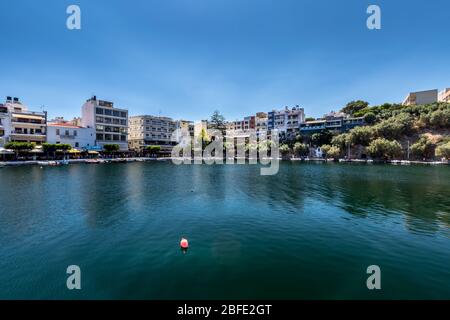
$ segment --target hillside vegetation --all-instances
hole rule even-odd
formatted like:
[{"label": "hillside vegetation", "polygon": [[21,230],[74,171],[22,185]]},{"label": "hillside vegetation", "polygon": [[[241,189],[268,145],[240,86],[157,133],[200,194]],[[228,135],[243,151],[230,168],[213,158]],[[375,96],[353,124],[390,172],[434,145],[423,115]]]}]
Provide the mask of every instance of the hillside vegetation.
[{"label": "hillside vegetation", "polygon": [[397,104],[385,104],[373,107],[357,102],[351,102],[342,110],[358,117],[363,116],[368,125],[355,128],[346,133],[332,137],[331,144],[340,150],[341,157],[350,146],[352,156],[359,157],[369,156],[375,159],[406,159],[409,155],[409,159],[426,160],[432,160],[438,158],[450,159],[450,103],[437,103],[415,106],[405,106]]}]

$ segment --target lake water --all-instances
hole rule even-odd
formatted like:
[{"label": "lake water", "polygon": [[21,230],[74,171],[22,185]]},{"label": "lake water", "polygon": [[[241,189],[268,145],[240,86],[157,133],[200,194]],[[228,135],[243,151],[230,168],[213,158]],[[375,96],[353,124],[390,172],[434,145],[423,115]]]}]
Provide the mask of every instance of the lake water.
[{"label": "lake water", "polygon": [[[21,167],[0,169],[0,298],[47,299],[219,299],[273,298],[304,299],[370,299],[415,298],[450,299],[450,167],[284,163],[276,176],[260,176],[257,165],[174,165],[168,162],[140,163],[92,165],[83,164],[60,167]],[[80,265],[82,289],[69,291],[66,286],[66,268],[70,265]],[[378,265],[381,269],[381,290],[369,291],[366,286],[368,265]],[[178,247],[181,236],[189,238],[190,248],[184,255]]]}]

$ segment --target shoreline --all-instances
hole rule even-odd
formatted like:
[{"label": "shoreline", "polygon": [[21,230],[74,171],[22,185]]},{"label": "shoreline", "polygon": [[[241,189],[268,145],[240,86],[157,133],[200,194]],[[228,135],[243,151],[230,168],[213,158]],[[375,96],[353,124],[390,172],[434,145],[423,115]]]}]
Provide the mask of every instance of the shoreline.
[{"label": "shoreline", "polygon": [[[13,161],[8,161],[0,162],[0,168],[5,167],[32,166],[30,165],[43,166],[60,166],[72,164],[100,164],[121,163],[138,162],[161,161],[171,161],[172,157],[161,157],[157,158],[143,157],[134,157],[130,158],[97,159],[79,159],[57,160],[35,160]],[[283,159],[279,158],[279,161],[322,163],[322,164],[331,163],[369,164],[379,164],[402,165],[450,165],[450,161],[445,162],[443,161],[426,161],[404,160],[387,160],[355,159],[339,159],[339,161],[334,161],[333,159],[311,158],[303,159],[299,158]]]}]

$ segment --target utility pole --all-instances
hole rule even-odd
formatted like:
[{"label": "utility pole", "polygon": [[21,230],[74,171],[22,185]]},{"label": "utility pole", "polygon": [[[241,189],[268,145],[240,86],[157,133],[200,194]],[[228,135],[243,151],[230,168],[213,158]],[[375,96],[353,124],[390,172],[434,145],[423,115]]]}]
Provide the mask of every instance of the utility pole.
[{"label": "utility pole", "polygon": [[410,142],[411,141],[407,140],[407,158],[409,161],[410,157]]}]

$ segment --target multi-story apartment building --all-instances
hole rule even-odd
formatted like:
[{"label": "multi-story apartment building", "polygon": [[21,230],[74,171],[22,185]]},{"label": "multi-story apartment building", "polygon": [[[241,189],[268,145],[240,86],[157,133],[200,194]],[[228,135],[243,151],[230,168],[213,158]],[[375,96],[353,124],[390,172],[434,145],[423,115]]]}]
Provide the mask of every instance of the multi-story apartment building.
[{"label": "multi-story apartment building", "polygon": [[87,150],[94,146],[95,146],[96,134],[96,130],[92,127],[86,128],[79,126],[74,125],[69,122],[51,122],[47,124],[47,142],[55,144],[70,144],[74,148],[80,150]]},{"label": "multi-story apartment building", "polygon": [[440,102],[446,102],[450,103],[450,88],[447,88],[443,90],[439,93],[438,100]]},{"label": "multi-story apartment building", "polygon": [[282,134],[283,134],[287,137],[293,137],[299,132],[300,124],[305,121],[304,109],[297,106],[290,109],[286,106],[284,110],[273,110],[268,113],[268,131],[274,130],[278,130]]},{"label": "multi-story apartment building", "polygon": [[96,136],[96,144],[102,148],[105,144],[115,144],[119,145],[121,151],[125,151],[128,150],[128,110],[121,108],[117,108],[113,106],[113,102],[97,100],[96,96],[94,96],[87,100],[82,107],[81,126],[87,128],[95,128]]},{"label": "multi-story apartment building", "polygon": [[[136,151],[140,151],[147,146],[161,146],[161,152],[170,152],[175,142],[176,138],[171,136],[177,127],[177,121],[167,117],[144,115],[132,116],[129,121],[129,148]],[[182,124],[186,126],[186,123]]]},{"label": "multi-story apartment building", "polygon": [[9,140],[9,136],[11,131],[10,126],[10,115],[8,111],[8,108],[2,104],[0,104],[0,147],[3,147]]},{"label": "multi-story apartment building", "polygon": [[256,123],[255,116],[246,116],[248,117],[244,117],[243,124],[243,130],[254,130],[256,127]]},{"label": "multi-story apartment building", "polygon": [[323,118],[311,121],[307,121],[301,124],[300,125],[300,132],[304,134],[310,134],[320,132],[326,130],[338,132],[345,132],[357,126],[365,125],[364,117],[350,117],[348,114],[332,112],[323,116]]},{"label": "multi-story apartment building", "polygon": [[255,123],[255,129],[258,131],[266,132],[268,129],[268,118],[267,113],[263,112],[258,112],[257,114],[256,112]]},{"label": "multi-story apartment building", "polygon": [[33,112],[28,110],[28,107],[20,102],[19,98],[15,98],[7,97],[3,109],[7,109],[9,119],[7,133],[5,131],[4,136],[7,136],[9,141],[28,142],[32,142],[39,145],[46,141],[46,132],[47,112]]},{"label": "multi-story apartment building", "polygon": [[433,90],[421,91],[417,92],[413,92],[409,93],[407,97],[404,100],[402,104],[405,105],[410,106],[428,104],[433,103],[438,101],[438,91],[439,90],[435,89]]}]

